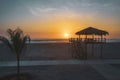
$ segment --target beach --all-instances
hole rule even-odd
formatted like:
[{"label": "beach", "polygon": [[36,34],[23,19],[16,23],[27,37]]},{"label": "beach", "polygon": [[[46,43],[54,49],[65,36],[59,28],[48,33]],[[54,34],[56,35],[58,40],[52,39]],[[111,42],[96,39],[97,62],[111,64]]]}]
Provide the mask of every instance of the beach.
[{"label": "beach", "polygon": [[[68,60],[73,59],[72,57],[71,48],[69,43],[31,43],[29,44],[28,45],[26,49],[25,49],[21,55],[21,60]],[[104,44],[103,45],[102,53],[103,55],[103,59],[120,59],[120,43],[106,43]],[[11,53],[11,52],[8,47],[3,44],[0,44],[0,61],[15,61],[16,59],[15,54]],[[100,59],[100,44],[95,44],[94,47],[94,55],[92,55],[91,50],[92,50],[91,45],[88,45],[87,51],[88,55],[88,59]]]},{"label": "beach", "polygon": [[[95,44],[94,47],[94,56],[91,56],[91,45],[90,43],[87,47],[88,59],[86,60],[81,60],[72,58],[71,52],[71,48],[69,43],[30,43],[25,50],[24,53],[21,54],[20,69],[21,75],[23,75],[22,77],[24,76],[26,80],[68,80],[110,80],[119,80],[120,78],[119,76],[120,72],[120,50],[120,43],[109,43],[103,44],[103,59],[99,58],[100,54],[100,44]],[[16,63],[16,59],[15,54],[11,53],[7,46],[3,45],[5,44],[0,44],[0,80],[7,80],[14,79],[16,75],[16,69],[17,71]]]},{"label": "beach", "polygon": [[[31,66],[33,67],[29,66],[21,67],[21,72],[23,73],[27,73],[32,74],[31,78],[29,79],[32,80],[81,80],[79,79],[86,80],[107,80],[93,68],[89,65],[54,65],[52,66]],[[2,67],[4,68],[0,68],[0,71],[2,71],[2,73],[0,72],[1,75],[4,75],[4,73],[8,74],[15,73],[16,69],[15,67]],[[10,71],[12,73],[9,73]],[[9,72],[7,72],[8,70]],[[2,79],[1,77],[0,79]]]},{"label": "beach", "polygon": [[[78,80],[82,79],[83,80],[119,80],[120,78],[120,59],[115,59],[117,60],[110,59],[112,60],[50,60],[44,61],[46,60],[34,61],[21,61],[20,72],[22,77],[22,74],[25,78],[25,80],[56,80]],[[16,62],[14,61],[3,61],[5,62],[0,62],[0,80],[14,80],[14,79],[16,75]]]},{"label": "beach", "polygon": [[[102,44],[102,59],[120,59],[120,43],[118,42],[112,42],[110,43],[106,43]],[[100,59],[101,51],[101,44],[95,44],[93,50],[94,54],[93,52],[94,55],[92,55],[92,50],[91,52],[92,48],[91,46],[93,45],[88,45],[88,51],[87,49],[88,55],[88,57],[92,58],[90,57],[92,57],[96,59]]]},{"label": "beach", "polygon": [[[65,60],[67,59],[71,59],[71,55],[69,51],[69,44],[67,43],[30,43],[32,44],[28,44],[27,48],[25,49],[21,55],[21,60],[61,60],[61,59]],[[4,44],[0,44],[0,60],[5,61],[9,61],[9,60],[13,61],[11,60],[16,60],[15,55],[16,54],[11,53],[9,49]]]}]

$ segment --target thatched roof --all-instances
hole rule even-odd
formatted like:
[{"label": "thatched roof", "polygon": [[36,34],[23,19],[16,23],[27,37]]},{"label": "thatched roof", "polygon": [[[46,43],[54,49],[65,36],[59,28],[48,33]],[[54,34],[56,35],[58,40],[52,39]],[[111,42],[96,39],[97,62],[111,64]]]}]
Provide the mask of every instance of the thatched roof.
[{"label": "thatched roof", "polygon": [[82,30],[75,33],[77,35],[94,35],[92,34],[97,35],[108,35],[110,34],[106,31],[97,29],[92,27],[88,27],[88,28]]}]

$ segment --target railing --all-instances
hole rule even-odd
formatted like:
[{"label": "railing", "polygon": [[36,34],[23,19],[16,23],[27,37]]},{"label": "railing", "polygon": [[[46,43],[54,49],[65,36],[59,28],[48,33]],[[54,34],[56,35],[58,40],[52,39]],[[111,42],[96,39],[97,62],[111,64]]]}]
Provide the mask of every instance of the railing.
[{"label": "railing", "polygon": [[[87,59],[87,44],[102,44],[106,42],[106,39],[104,38],[100,39],[102,38],[93,38],[95,39],[91,38],[86,38],[88,39],[84,38],[70,38],[69,40],[70,44],[70,48],[71,46],[70,50],[73,58],[78,59]],[[102,46],[101,49],[102,51]]]},{"label": "railing", "polygon": [[70,37],[69,42],[79,42],[92,43],[105,43],[106,42],[106,38],[101,38],[103,39],[99,38],[93,38],[95,39],[91,38],[71,38]]},{"label": "railing", "polygon": [[69,38],[70,45],[70,49],[72,56],[72,58],[79,59],[87,59],[87,56],[85,52],[85,45],[80,39],[76,38],[71,38],[70,40]]}]

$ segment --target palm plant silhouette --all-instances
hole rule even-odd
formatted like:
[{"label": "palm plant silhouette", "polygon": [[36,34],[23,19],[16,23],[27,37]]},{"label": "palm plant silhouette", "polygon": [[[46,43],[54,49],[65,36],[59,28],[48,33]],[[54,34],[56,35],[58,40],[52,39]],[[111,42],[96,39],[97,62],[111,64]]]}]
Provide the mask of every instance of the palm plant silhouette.
[{"label": "palm plant silhouette", "polygon": [[14,30],[8,29],[7,32],[9,36],[9,39],[5,38],[7,37],[0,36],[0,41],[1,41],[6,45],[7,45],[12,52],[13,53],[16,55],[17,63],[17,80],[20,80],[20,54],[21,54],[23,50],[26,45],[26,42],[29,41],[30,43],[30,37],[27,35],[24,36],[24,34],[22,30],[18,28]]}]

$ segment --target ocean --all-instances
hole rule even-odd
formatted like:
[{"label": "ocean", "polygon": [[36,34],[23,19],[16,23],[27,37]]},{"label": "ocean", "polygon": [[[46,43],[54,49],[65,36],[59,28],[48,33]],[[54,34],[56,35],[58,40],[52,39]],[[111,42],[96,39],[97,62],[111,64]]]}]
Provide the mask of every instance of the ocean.
[{"label": "ocean", "polygon": [[[69,43],[69,40],[67,39],[50,39],[48,40],[31,40],[30,44],[31,43]],[[120,42],[120,39],[107,39],[106,42],[109,43],[115,43]]]},{"label": "ocean", "polygon": [[[31,40],[30,43],[69,43],[69,40],[67,39],[39,39],[35,40]],[[120,42],[120,39],[107,39],[106,42],[109,43],[115,43]],[[0,43],[2,43],[1,40]]]}]

